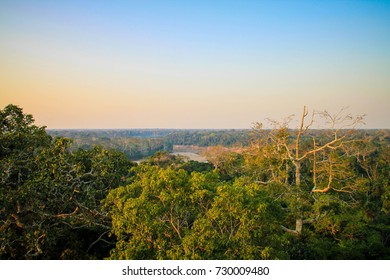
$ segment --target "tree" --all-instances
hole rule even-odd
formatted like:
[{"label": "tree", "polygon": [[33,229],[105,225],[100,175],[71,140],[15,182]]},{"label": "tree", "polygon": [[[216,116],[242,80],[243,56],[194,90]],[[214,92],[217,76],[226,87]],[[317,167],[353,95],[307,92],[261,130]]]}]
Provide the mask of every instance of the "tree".
[{"label": "tree", "polygon": [[234,183],[221,183],[214,173],[200,173],[194,172],[190,174],[181,169],[164,168],[144,164],[135,168],[136,177],[132,183],[126,186],[111,190],[105,202],[112,218],[112,233],[117,239],[116,248],[111,251],[110,259],[261,259],[280,258],[286,256],[281,247],[280,237],[283,230],[274,222],[281,212],[276,203],[256,184],[246,185],[244,181],[238,180]]},{"label": "tree", "polygon": [[183,244],[185,257],[191,259],[266,259],[285,258],[286,256],[281,247],[282,242],[280,238],[282,231],[275,221],[280,214],[280,211],[264,190],[261,190],[257,184],[246,184],[243,180],[238,180],[232,184],[224,183],[216,187],[216,191],[211,204],[207,211],[200,213],[195,221],[191,232],[184,237]]},{"label": "tree", "polygon": [[190,175],[182,169],[177,171],[170,168],[164,168],[144,164],[137,167],[134,182],[126,186],[111,190],[106,199],[105,204],[112,218],[112,233],[117,238],[116,247],[111,253],[111,259],[177,259],[182,258],[182,240],[190,230],[199,212],[208,207],[208,198],[212,191],[206,187],[208,183],[203,174],[197,173]]},{"label": "tree", "polygon": [[[315,213],[312,207],[316,201],[319,194],[342,193],[352,195],[359,186],[358,179],[354,177],[350,151],[346,150],[355,142],[353,131],[354,127],[363,122],[363,116],[353,116],[344,113],[344,109],[333,115],[326,111],[320,112],[314,111],[308,120],[308,110],[305,105],[297,130],[291,130],[289,126],[292,120],[292,115],[282,122],[271,121],[275,128],[266,137],[253,144],[247,155],[247,161],[249,165],[249,170],[253,170],[253,165],[260,169],[254,172],[257,178],[255,181],[261,184],[276,184],[283,187],[283,191],[277,195],[286,199],[283,203],[290,218],[295,217],[295,229],[282,225],[284,231],[300,236],[304,224],[309,224],[321,218],[327,212]],[[310,129],[316,121],[323,122],[329,126],[323,135]]]},{"label": "tree", "polygon": [[[51,141],[51,137],[46,134],[44,127],[38,127],[34,125],[34,118],[30,115],[25,115],[20,107],[11,104],[5,107],[0,113],[0,158],[1,182],[0,193],[1,203],[0,212],[1,222],[0,231],[1,249],[0,254],[2,255],[4,251],[11,257],[18,255],[18,248],[24,241],[16,242],[20,239],[19,232],[24,226],[22,219],[30,212],[25,207],[27,198],[29,195],[29,190],[23,187],[24,183],[28,180],[28,176],[38,167],[34,159],[35,154],[50,145]],[[36,239],[38,242],[42,238],[40,234]]]},{"label": "tree", "polygon": [[1,258],[20,259],[101,258],[111,249],[111,245],[95,250],[97,242],[105,240],[103,236],[108,234],[111,222],[108,216],[102,211],[100,202],[106,195],[109,190],[126,181],[129,169],[133,164],[122,154],[97,147],[89,151],[72,152],[69,147],[71,140],[64,138],[51,139],[46,133],[45,129],[34,126],[32,116],[23,114],[22,110],[17,106],[9,105],[1,113],[1,181],[0,196],[1,200],[0,251]]},{"label": "tree", "polygon": [[241,154],[233,151],[231,149],[220,146],[215,146],[213,147],[208,147],[203,153],[207,160],[214,165],[215,171],[220,174],[221,179],[226,180],[232,180],[240,176],[242,172],[243,158]]}]

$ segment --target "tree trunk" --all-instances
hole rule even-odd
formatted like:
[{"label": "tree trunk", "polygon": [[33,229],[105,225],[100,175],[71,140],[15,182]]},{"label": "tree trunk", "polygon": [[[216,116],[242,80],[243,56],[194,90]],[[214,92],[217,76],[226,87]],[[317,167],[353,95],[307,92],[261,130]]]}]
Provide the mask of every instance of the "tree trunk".
[{"label": "tree trunk", "polygon": [[298,236],[299,235],[302,233],[303,222],[302,215],[300,215],[296,220],[296,228],[295,230]]},{"label": "tree trunk", "polygon": [[296,225],[295,230],[290,229],[283,226],[283,225],[281,226],[284,231],[291,233],[298,236],[302,233],[302,230],[304,222],[302,218],[302,215],[298,215],[300,216],[296,219]]},{"label": "tree trunk", "polygon": [[300,176],[300,169],[301,165],[299,161],[295,161],[294,163],[295,169],[295,182],[297,187],[299,187],[301,183]]}]

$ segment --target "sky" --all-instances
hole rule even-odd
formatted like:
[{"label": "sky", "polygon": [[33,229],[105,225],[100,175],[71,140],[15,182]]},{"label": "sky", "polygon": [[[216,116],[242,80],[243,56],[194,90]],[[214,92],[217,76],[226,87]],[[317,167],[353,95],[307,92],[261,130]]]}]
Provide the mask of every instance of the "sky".
[{"label": "sky", "polygon": [[326,110],[335,114],[342,108],[354,115],[366,114],[364,128],[390,128],[390,1],[368,0],[300,1],[288,0],[192,1],[131,1],[69,1],[0,0],[0,109],[11,103],[20,106],[25,112],[33,115],[37,124],[53,129],[66,128],[249,128],[256,122],[267,124],[267,118],[280,120],[292,114],[299,117],[305,104],[311,110]]}]

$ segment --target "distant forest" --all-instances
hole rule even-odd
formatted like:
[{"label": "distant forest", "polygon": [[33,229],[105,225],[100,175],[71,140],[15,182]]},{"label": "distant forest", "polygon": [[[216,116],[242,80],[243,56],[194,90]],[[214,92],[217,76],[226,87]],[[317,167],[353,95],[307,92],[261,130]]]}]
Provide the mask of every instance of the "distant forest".
[{"label": "distant forest", "polygon": [[[390,131],[355,129],[364,119],[360,116],[353,116],[342,110],[335,114],[313,111],[311,115],[305,106],[299,121],[299,128],[290,128],[291,118],[282,122],[272,121],[273,129],[264,129],[259,122],[251,130],[183,130],[161,129],[99,130],[49,130],[35,125],[33,116],[23,112],[22,108],[11,104],[0,110],[0,259],[257,259],[390,259]],[[171,153],[175,145],[201,147],[208,162],[199,162]],[[317,121],[328,125],[323,129],[312,129]]]},{"label": "distant forest", "polygon": [[173,152],[173,145],[194,145],[203,147],[216,146],[223,146],[227,147],[240,146],[248,146],[251,136],[251,130],[211,130],[189,129],[130,129],[126,130],[122,129],[113,129],[111,130],[103,129],[101,130],[47,130],[48,134],[54,137],[64,137],[72,139],[72,149],[91,149],[94,145],[98,145],[108,149],[113,149],[122,152],[131,160],[138,160],[150,156],[159,151]]}]

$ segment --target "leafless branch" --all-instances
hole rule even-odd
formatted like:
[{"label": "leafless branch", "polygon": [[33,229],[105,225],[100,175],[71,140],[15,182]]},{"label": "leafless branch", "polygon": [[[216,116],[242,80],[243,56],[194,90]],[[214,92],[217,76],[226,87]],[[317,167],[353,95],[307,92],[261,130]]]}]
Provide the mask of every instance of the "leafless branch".
[{"label": "leafless branch", "polygon": [[102,241],[106,243],[111,244],[109,241],[102,239],[104,235],[110,232],[110,230],[108,230],[104,232],[98,237],[97,241],[96,239],[93,243],[92,242],[86,252],[88,253],[91,248],[97,243],[100,241]]}]

